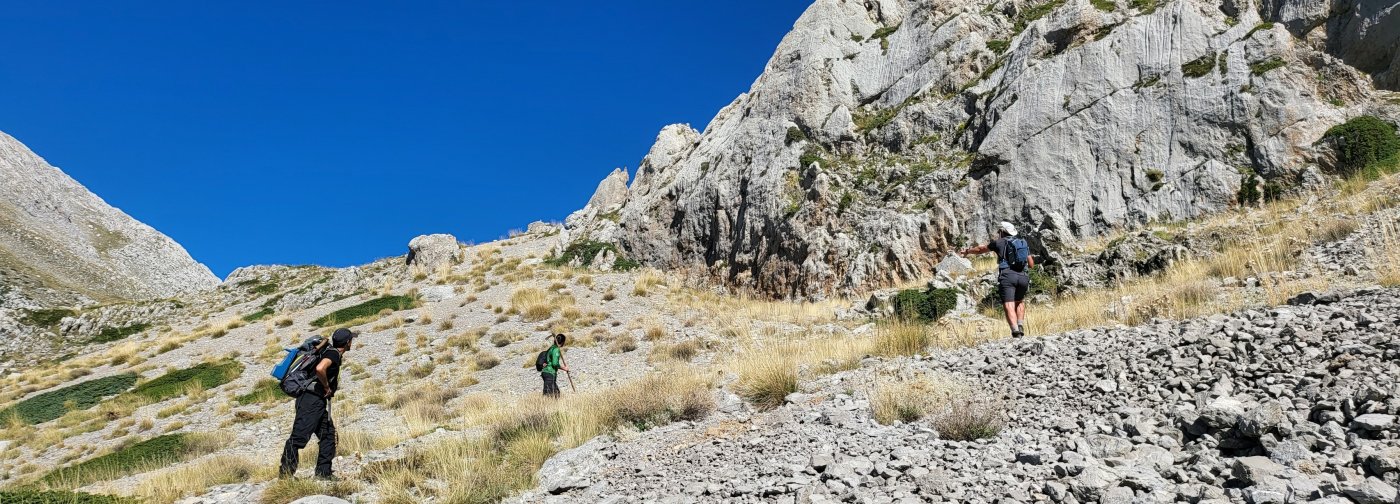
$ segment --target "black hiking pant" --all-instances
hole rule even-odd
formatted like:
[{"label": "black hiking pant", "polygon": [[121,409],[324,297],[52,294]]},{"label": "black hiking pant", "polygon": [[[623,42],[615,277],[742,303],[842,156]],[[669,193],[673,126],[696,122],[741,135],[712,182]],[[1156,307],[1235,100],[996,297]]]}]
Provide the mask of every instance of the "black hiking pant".
[{"label": "black hiking pant", "polygon": [[541,376],[543,380],[543,395],[547,397],[559,397],[561,392],[557,384],[557,374],[545,373],[541,372]]},{"label": "black hiking pant", "polygon": [[291,434],[285,443],[281,459],[279,474],[284,477],[294,476],[299,463],[299,451],[308,444],[313,433],[317,438],[319,451],[315,471],[315,476],[327,478],[332,477],[332,462],[336,454],[336,433],[329,407],[331,402],[314,391],[299,395],[295,402],[296,413]]}]

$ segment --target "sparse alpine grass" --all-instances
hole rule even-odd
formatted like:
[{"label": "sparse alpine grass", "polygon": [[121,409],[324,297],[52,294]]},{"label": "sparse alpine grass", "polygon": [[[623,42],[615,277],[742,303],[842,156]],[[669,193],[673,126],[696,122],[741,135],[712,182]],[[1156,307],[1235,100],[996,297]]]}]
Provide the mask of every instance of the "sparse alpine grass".
[{"label": "sparse alpine grass", "polygon": [[253,478],[260,467],[247,459],[241,457],[226,455],[219,455],[187,465],[182,465],[143,480],[136,489],[135,493],[145,498],[145,504],[168,504],[189,496],[198,495],[213,486],[246,482]]},{"label": "sparse alpine grass", "polygon": [[96,494],[59,490],[12,489],[14,490],[0,490],[0,503],[9,504],[139,504],[136,499],[110,495]]},{"label": "sparse alpine grass", "polygon": [[176,433],[163,435],[120,447],[108,453],[52,471],[41,478],[40,482],[51,487],[70,489],[161,468],[212,452],[222,447],[223,443],[217,436],[205,434]]},{"label": "sparse alpine grass", "polygon": [[36,395],[0,412],[0,420],[12,416],[27,424],[38,424],[59,418],[69,411],[78,410],[85,410],[96,405],[104,399],[127,391],[137,380],[137,375],[133,373],[126,373],[87,381]]},{"label": "sparse alpine grass", "polygon": [[311,325],[317,327],[346,326],[357,325],[379,316],[382,311],[387,310],[391,312],[414,308],[418,306],[418,301],[415,297],[400,295],[385,296],[335,311],[312,321]]},{"label": "sparse alpine grass", "polygon": [[130,394],[155,402],[184,395],[189,386],[196,385],[205,390],[214,388],[229,382],[238,377],[244,369],[243,365],[236,361],[202,363],[186,369],[175,370],[137,386]]}]

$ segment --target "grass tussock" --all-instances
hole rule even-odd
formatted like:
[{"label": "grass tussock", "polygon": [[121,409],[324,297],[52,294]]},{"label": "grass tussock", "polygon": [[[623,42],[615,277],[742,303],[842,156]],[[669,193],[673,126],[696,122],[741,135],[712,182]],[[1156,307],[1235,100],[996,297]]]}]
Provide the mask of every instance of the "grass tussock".
[{"label": "grass tussock", "polygon": [[11,504],[138,504],[137,500],[125,497],[109,495],[57,490],[9,489],[11,490],[0,490],[0,503]]},{"label": "grass tussock", "polygon": [[538,322],[548,319],[553,316],[555,312],[562,308],[573,305],[574,301],[572,297],[567,294],[556,294],[552,295],[540,289],[532,288],[522,288],[513,292],[510,298],[510,303],[512,311],[519,314],[523,322]]},{"label": "grass tussock", "polygon": [[313,479],[277,479],[264,489],[260,502],[262,504],[287,504],[303,497],[315,495],[326,495],[341,498],[346,498],[359,491],[363,487],[359,482],[351,480],[344,480],[324,481]]},{"label": "grass tussock", "polygon": [[976,394],[967,394],[953,397],[936,415],[933,420],[934,428],[942,438],[957,441],[969,441],[994,437],[1004,428],[1004,407],[995,401]]},{"label": "grass tussock", "polygon": [[760,409],[771,409],[782,405],[789,394],[797,391],[798,379],[798,361],[796,357],[800,350],[795,344],[781,344],[768,347],[749,349],[732,365],[739,378],[733,387],[736,393]]},{"label": "grass tussock", "polygon": [[667,285],[667,281],[664,275],[660,271],[649,269],[639,274],[634,283],[633,296],[644,297],[649,295],[650,291],[658,287]]},{"label": "grass tussock", "polygon": [[216,485],[248,482],[258,470],[258,465],[242,457],[230,456],[216,456],[190,464],[178,466],[170,470],[158,473],[143,480],[136,488],[135,495],[142,497],[148,504],[169,504],[186,497],[197,495]]},{"label": "grass tussock", "polygon": [[914,378],[891,378],[878,380],[869,397],[874,418],[882,424],[889,425],[896,422],[909,423],[919,420],[932,413],[938,413],[950,404],[954,398],[966,394],[966,387],[959,383],[940,376],[925,375]]}]

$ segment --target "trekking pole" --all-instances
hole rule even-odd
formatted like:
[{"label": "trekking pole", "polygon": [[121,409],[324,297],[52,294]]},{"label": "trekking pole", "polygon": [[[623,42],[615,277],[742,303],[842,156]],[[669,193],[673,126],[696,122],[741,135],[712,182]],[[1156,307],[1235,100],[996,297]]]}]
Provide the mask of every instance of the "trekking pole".
[{"label": "trekking pole", "polygon": [[566,376],[568,377],[569,383],[570,383],[572,392],[576,393],[577,392],[576,387],[572,378],[572,375],[570,371],[566,371]]}]

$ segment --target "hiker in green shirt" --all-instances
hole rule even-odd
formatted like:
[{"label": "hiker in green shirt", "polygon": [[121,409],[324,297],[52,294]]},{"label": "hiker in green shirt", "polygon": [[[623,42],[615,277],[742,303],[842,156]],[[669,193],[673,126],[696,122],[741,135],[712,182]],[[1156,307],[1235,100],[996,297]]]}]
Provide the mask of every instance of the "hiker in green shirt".
[{"label": "hiker in green shirt", "polygon": [[544,364],[540,372],[543,380],[543,395],[556,398],[560,396],[560,390],[557,384],[557,371],[562,370],[567,373],[570,369],[563,364],[561,347],[565,344],[567,337],[563,334],[558,334],[552,337],[554,343],[546,352]]}]

